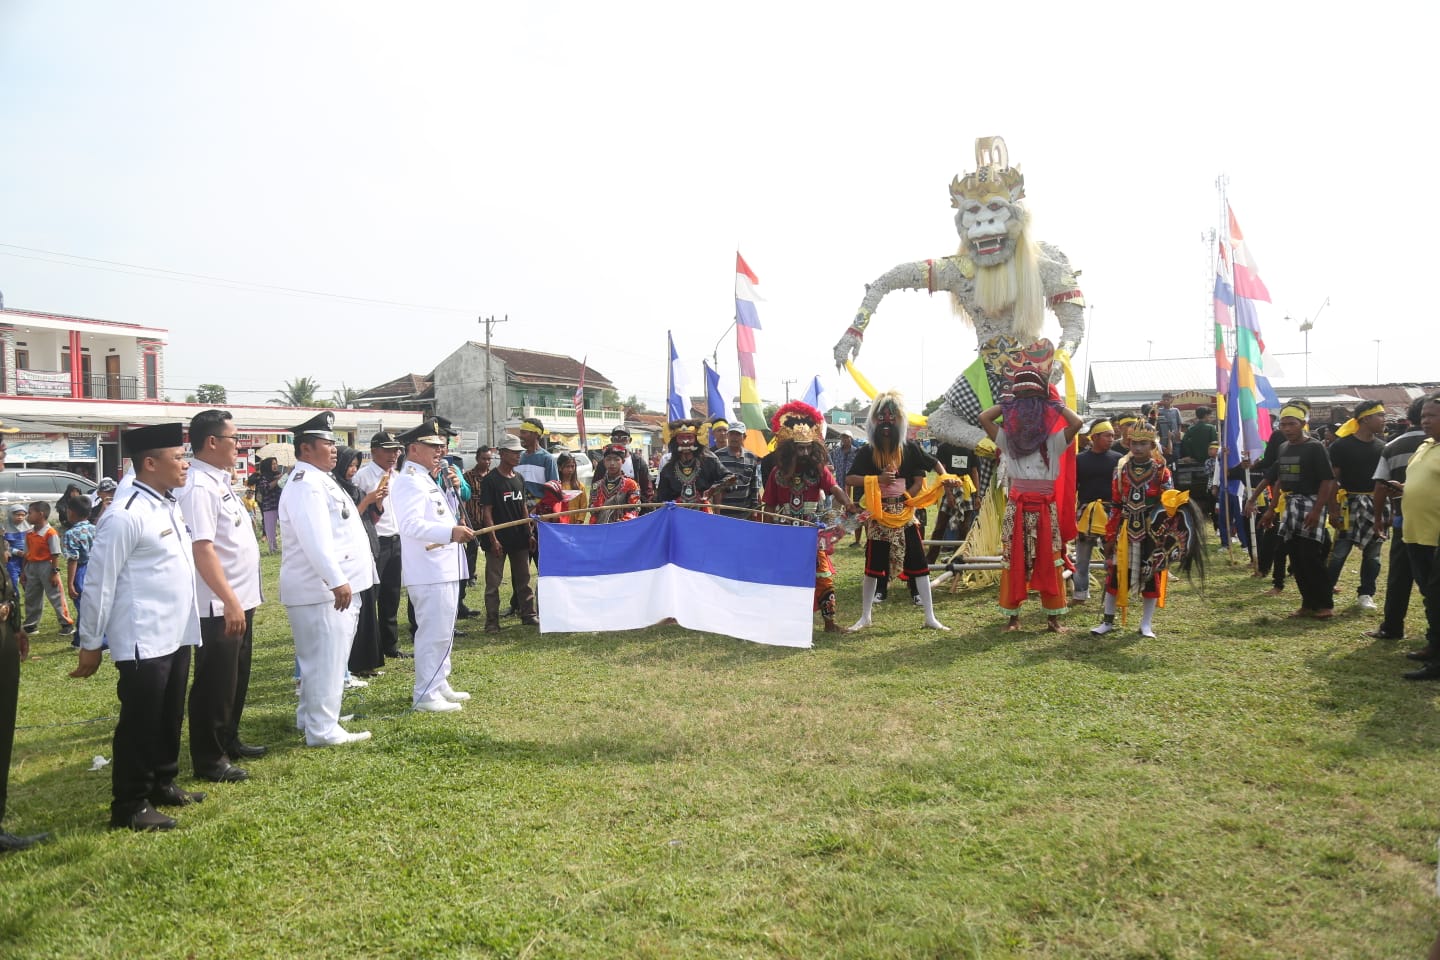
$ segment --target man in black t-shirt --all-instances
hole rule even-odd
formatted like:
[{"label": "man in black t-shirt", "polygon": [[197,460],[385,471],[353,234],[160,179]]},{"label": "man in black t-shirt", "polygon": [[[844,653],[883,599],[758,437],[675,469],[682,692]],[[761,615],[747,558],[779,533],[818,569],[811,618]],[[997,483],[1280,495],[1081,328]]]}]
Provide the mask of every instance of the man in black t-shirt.
[{"label": "man in black t-shirt", "polygon": [[[485,633],[499,633],[500,591],[506,560],[509,560],[512,589],[518,601],[522,625],[537,625],[534,592],[531,583],[530,556],[534,548],[534,534],[529,524],[518,524],[513,527],[492,531],[484,536],[485,558]],[[525,499],[525,481],[516,471],[524,447],[516,436],[507,434],[497,448],[500,463],[483,478],[479,495],[483,522],[486,527],[523,519],[528,516]]]},{"label": "man in black t-shirt", "polygon": [[[940,465],[916,443],[904,441],[907,424],[903,401],[898,393],[886,392],[878,395],[872,403],[867,424],[870,442],[856,457],[850,473],[843,481],[846,487],[866,487],[866,477],[878,477],[878,511],[898,519],[910,510],[905,498],[921,488],[930,470]],[[867,522],[865,577],[862,586],[862,616],[849,630],[855,632],[869,626],[880,577],[893,573],[914,581],[924,612],[924,626],[931,629],[948,630],[934,615],[928,565],[925,559],[919,527],[913,521],[894,527],[872,516]]]},{"label": "man in black t-shirt", "polygon": [[1331,512],[1331,523],[1337,531],[1336,543],[1327,569],[1333,590],[1352,547],[1359,547],[1362,551],[1357,603],[1364,610],[1376,610],[1374,595],[1381,565],[1380,558],[1383,528],[1376,513],[1373,496],[1374,474],[1385,445],[1382,439],[1385,415],[1384,404],[1365,400],[1355,408],[1353,418],[1337,430],[1337,439],[1329,446],[1328,451],[1335,477],[1343,494],[1343,507]]},{"label": "man in black t-shirt", "polygon": [[1391,542],[1386,573],[1386,589],[1381,625],[1374,630],[1364,632],[1367,638],[1381,640],[1398,640],[1404,638],[1405,622],[1414,581],[1408,553],[1401,535],[1403,520],[1402,496],[1408,462],[1426,438],[1425,432],[1418,427],[1425,397],[1413,400],[1408,412],[1408,422],[1417,426],[1402,433],[1386,444],[1374,474],[1375,513],[1383,521],[1388,503],[1393,520],[1380,531],[1381,540],[1389,536]]},{"label": "man in black t-shirt", "polygon": [[1267,474],[1267,481],[1285,493],[1285,511],[1283,517],[1277,517],[1273,501],[1262,518],[1262,526],[1273,526],[1278,521],[1281,534],[1287,545],[1291,569],[1302,597],[1302,605],[1291,617],[1333,618],[1333,597],[1325,563],[1329,543],[1325,525],[1326,512],[1333,499],[1336,483],[1325,445],[1304,432],[1309,409],[1292,403],[1281,409],[1280,427],[1286,441],[1280,446],[1274,465]]},{"label": "man in black t-shirt", "polygon": [[[959,476],[969,476],[977,491],[973,498],[966,495],[962,488],[955,487],[947,491],[937,511],[937,517],[931,539],[963,541],[967,539],[976,517],[975,501],[978,497],[979,479],[976,456],[973,449],[949,443],[942,443],[937,448],[935,459],[947,472]],[[937,563],[942,547],[931,546],[926,557],[928,565]],[[952,555],[956,548],[944,548]]]},{"label": "man in black t-shirt", "polygon": [[1122,457],[1113,447],[1115,432],[1113,425],[1106,419],[1092,423],[1089,433],[1090,447],[1076,456],[1077,515],[1076,568],[1073,580],[1073,602],[1082,603],[1089,600],[1089,572],[1094,549],[1098,544],[1104,552],[1104,537],[1108,523],[1115,471]]}]

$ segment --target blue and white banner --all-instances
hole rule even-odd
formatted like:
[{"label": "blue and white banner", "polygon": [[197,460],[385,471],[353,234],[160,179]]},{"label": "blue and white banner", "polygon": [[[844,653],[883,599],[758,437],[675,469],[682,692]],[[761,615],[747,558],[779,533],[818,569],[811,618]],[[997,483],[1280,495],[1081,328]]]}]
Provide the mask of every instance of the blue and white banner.
[{"label": "blue and white banner", "polygon": [[812,644],[817,534],[814,528],[757,523],[670,505],[630,521],[593,525],[538,523],[540,632],[593,632],[642,628],[672,617],[685,627],[765,644],[809,648]]}]

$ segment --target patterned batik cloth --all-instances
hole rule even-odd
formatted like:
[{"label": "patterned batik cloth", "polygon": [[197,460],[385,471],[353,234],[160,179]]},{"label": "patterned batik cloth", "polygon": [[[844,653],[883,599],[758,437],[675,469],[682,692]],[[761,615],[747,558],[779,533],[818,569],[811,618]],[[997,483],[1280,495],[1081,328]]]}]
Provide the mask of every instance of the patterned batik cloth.
[{"label": "patterned batik cloth", "polygon": [[1374,495],[1362,493],[1347,493],[1345,503],[1346,520],[1344,536],[1362,550],[1369,546],[1376,539],[1379,532],[1377,527]]},{"label": "patterned batik cloth", "polygon": [[1324,542],[1328,537],[1324,512],[1314,528],[1307,528],[1304,521],[1317,502],[1317,496],[1287,492],[1285,496],[1284,512],[1278,529],[1283,540],[1289,541],[1296,538]]}]

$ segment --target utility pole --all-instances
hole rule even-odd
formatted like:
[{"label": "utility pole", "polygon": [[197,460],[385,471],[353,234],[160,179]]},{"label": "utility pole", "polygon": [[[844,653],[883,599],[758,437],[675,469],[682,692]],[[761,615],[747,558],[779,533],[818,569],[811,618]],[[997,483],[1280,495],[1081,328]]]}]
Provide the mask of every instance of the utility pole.
[{"label": "utility pole", "polygon": [[488,318],[478,318],[478,322],[485,326],[486,380],[487,414],[486,445],[493,446],[496,442],[494,427],[495,422],[491,343],[491,335],[493,326],[499,323],[508,322],[508,313],[502,320],[497,320],[492,316]]},{"label": "utility pole", "polygon": [[785,389],[785,402],[790,403],[790,386],[798,381],[794,379],[786,379],[781,382],[783,382]]}]

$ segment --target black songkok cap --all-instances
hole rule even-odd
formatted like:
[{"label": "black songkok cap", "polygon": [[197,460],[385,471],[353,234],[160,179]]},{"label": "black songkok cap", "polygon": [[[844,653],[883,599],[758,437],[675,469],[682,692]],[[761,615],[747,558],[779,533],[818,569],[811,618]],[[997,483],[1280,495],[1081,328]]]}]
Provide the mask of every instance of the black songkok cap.
[{"label": "black songkok cap", "polygon": [[155,449],[182,447],[184,443],[184,424],[179,422],[144,426],[121,432],[121,444],[123,453],[127,456],[133,458],[138,454]]},{"label": "black songkok cap", "polygon": [[323,412],[300,424],[291,428],[294,444],[298,447],[303,440],[310,439],[333,440],[337,439],[333,432],[334,414],[329,412]]},{"label": "black songkok cap", "polygon": [[420,443],[448,446],[448,437],[455,435],[455,431],[451,430],[450,421],[444,417],[432,416],[416,427],[399,435],[397,439],[403,444]]}]

